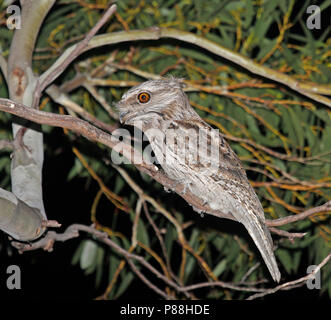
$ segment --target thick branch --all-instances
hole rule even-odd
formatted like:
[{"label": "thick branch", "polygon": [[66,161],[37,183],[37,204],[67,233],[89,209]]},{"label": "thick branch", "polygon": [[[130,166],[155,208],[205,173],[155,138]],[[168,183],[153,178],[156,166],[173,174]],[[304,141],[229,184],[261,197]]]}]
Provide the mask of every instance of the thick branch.
[{"label": "thick branch", "polygon": [[[41,224],[40,213],[46,220],[46,215],[43,202],[42,191],[43,142],[43,136],[36,126],[26,127],[13,123],[14,147],[12,156],[11,175],[13,195],[19,199],[16,209],[11,206],[0,219],[0,226],[4,225],[3,230],[9,230],[10,234],[18,239],[32,240],[45,229]],[[55,0],[42,0],[38,1],[26,0],[21,2],[22,8],[22,22],[23,28],[15,31],[10,50],[8,64],[1,54],[0,62],[2,70],[7,64],[7,72],[3,71],[8,83],[10,97],[13,101],[21,103],[29,107],[36,107],[44,88],[51,82],[79,55],[90,40],[116,10],[116,5],[111,6],[100,20],[88,33],[83,41],[79,43],[67,58],[45,78],[41,81],[33,74],[31,62],[36,40],[44,18],[55,2]],[[19,228],[22,224],[26,224],[34,230],[39,230],[29,239],[27,238],[25,233]],[[13,223],[8,228],[8,220],[16,218],[17,230],[13,230]],[[80,110],[84,115],[88,116],[84,111]],[[3,202],[7,203],[5,199],[0,198]],[[37,216],[32,217],[35,211]],[[22,221],[17,218],[22,216]],[[92,120],[98,121],[94,117]],[[19,206],[21,202],[25,204]]]},{"label": "thick branch", "polygon": [[[11,167],[11,175],[12,191],[9,202],[5,194],[10,194],[8,191],[2,190],[0,199],[2,207],[0,221],[1,229],[17,239],[24,240],[33,240],[40,236],[46,228],[41,224],[46,217],[43,203],[41,182],[42,178],[43,150],[43,136],[37,129],[35,124],[33,128],[28,129],[13,122],[13,132],[14,140],[12,143],[13,149]],[[11,44],[8,64],[1,55],[1,66],[8,85],[10,98],[15,101],[30,106],[36,81],[32,71],[32,56],[35,44],[40,28],[45,17],[56,0],[46,0],[38,1],[26,0],[21,2],[22,8],[21,16],[23,28],[15,30]],[[7,65],[7,70],[3,70]]]},{"label": "thick branch", "polygon": [[[0,110],[10,113],[37,123],[69,129],[84,136],[90,140],[101,143],[113,149],[128,159],[135,159],[139,151],[124,143],[120,143],[111,135],[97,128],[91,124],[83,120],[67,115],[60,115],[33,109],[7,99],[0,98]],[[147,174],[167,188],[172,190],[177,193],[187,201],[191,205],[195,208],[204,212],[207,212],[218,217],[225,217],[221,212],[213,210],[188,190],[184,191],[184,186],[171,179],[153,165],[142,162],[133,162],[137,169]],[[279,226],[287,224],[291,222],[302,220],[308,216],[317,212],[330,210],[330,201],[322,206],[310,209],[303,213],[286,217],[276,220],[267,220],[266,224],[271,227]],[[142,156],[137,158],[142,160]],[[135,157],[131,156],[135,153]],[[230,218],[227,214],[226,218]]]},{"label": "thick branch", "polygon": [[[16,103],[8,99],[4,99],[0,98],[0,110],[10,113],[37,123],[69,129],[84,136],[88,139],[97,142],[99,142],[113,149],[121,154],[128,159],[143,159],[139,155],[139,151],[135,149],[135,151],[129,144],[120,143],[111,135],[97,128],[85,121],[68,115],[60,115],[29,108],[19,103]],[[197,209],[202,211],[206,211],[218,217],[224,217],[224,215],[218,211],[212,209],[201,200],[189,191],[183,192],[184,186],[166,176],[153,165],[142,162],[134,163],[138,170],[147,174],[166,187],[174,191],[183,197],[186,201]],[[228,214],[226,217],[229,218]]]},{"label": "thick branch", "polygon": [[43,225],[43,216],[40,211],[35,208],[31,208],[18,198],[12,193],[1,188],[0,189],[0,229],[4,231],[12,237],[18,240],[25,241],[30,241],[38,238],[45,231],[45,227],[47,227]]},{"label": "thick branch", "polygon": [[[94,48],[106,45],[130,41],[147,40],[157,40],[163,38],[170,38],[193,44],[231,61],[239,65],[249,71],[253,73],[283,84],[295,91],[325,105],[331,107],[331,100],[324,96],[330,94],[331,90],[329,84],[318,84],[310,82],[300,82],[296,79],[288,75],[261,65],[246,57],[238,53],[232,51],[203,37],[196,35],[192,33],[176,29],[152,27],[144,30],[136,30],[117,32],[95,36],[90,40],[89,45],[85,47],[84,51]],[[77,45],[74,45],[66,50],[53,65],[53,66],[42,75],[42,79],[46,77],[55,69],[74,51]]]},{"label": "thick branch", "polygon": [[[8,84],[11,98],[16,101],[23,102],[23,97],[28,86],[33,89],[33,77],[31,65],[33,52],[36,39],[43,21],[48,12],[56,0],[45,0],[39,1],[25,0],[22,6],[22,22],[23,28],[15,30],[12,42],[11,41],[10,54],[8,60],[8,70],[7,74],[8,80]],[[28,96],[23,103],[30,105],[32,100],[32,91],[28,90],[30,95],[28,102]]]}]

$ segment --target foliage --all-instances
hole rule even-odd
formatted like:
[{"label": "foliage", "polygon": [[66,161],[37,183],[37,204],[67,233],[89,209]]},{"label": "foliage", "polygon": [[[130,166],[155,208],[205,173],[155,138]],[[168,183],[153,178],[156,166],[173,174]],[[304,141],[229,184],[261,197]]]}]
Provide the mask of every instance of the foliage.
[{"label": "foliage", "polygon": [[[79,58],[57,83],[62,84],[73,78],[77,70],[83,74],[90,74],[112,54],[113,61],[100,77],[107,79],[107,86],[99,86],[97,92],[111,104],[119,99],[129,85],[122,87],[117,80],[136,82],[145,81],[135,70],[142,70],[146,73],[184,78],[201,87],[199,91],[188,93],[191,102],[201,116],[224,134],[241,159],[264,207],[267,219],[282,217],[325,203],[330,197],[330,177],[331,125],[330,112],[326,107],[280,85],[249,73],[243,69],[196,46],[173,40],[162,39],[157,41],[140,41],[111,46],[92,51]],[[329,0],[319,2],[322,12],[322,30],[309,30],[305,24],[307,18],[306,9],[312,1],[259,1],[139,0],[119,0],[116,15],[102,32],[110,32],[146,28],[153,26],[170,27],[193,32],[276,70],[292,75],[295,79],[325,84],[331,83],[330,60],[330,26],[323,22],[323,15],[330,4]],[[139,208],[138,196],[117,171],[100,159],[112,152],[99,144],[97,152],[87,140],[81,140],[68,179],[96,180],[96,174],[105,185],[95,195],[94,202],[81,213],[110,235],[112,239],[126,250],[133,250],[166,274],[168,259],[175,275],[186,285],[206,281],[206,272],[196,257],[182,249],[174,225],[149,202]],[[140,187],[178,220],[191,247],[208,265],[219,280],[238,283],[261,258],[245,231],[234,223],[198,215],[176,195],[165,193],[161,185],[140,174],[131,164],[123,167]],[[73,1],[59,0],[47,17],[39,36],[33,62],[35,71],[40,73],[48,68],[65,48],[83,37],[97,21],[109,1]],[[305,274],[307,264],[317,264],[330,252],[331,240],[330,220],[328,213],[320,213],[305,220],[284,226],[283,230],[308,233],[304,238],[292,241],[274,235],[277,256],[284,279]],[[88,274],[95,273],[96,285],[105,287],[104,276],[110,281],[105,296],[113,299],[130,292],[130,285],[137,280],[124,259],[92,239],[82,241],[73,259]],[[81,86],[70,94],[70,98],[105,123],[116,123],[97,102],[95,96]],[[199,298],[238,299],[246,297],[247,293],[213,288],[194,292]],[[7,152],[0,151],[1,186],[9,186],[10,160]],[[7,56],[12,32],[5,28],[5,15],[1,19],[0,50]],[[0,139],[7,139],[10,135],[10,116],[0,113]],[[331,296],[331,268],[328,264],[322,273],[322,290]],[[262,263],[246,280],[251,283],[270,276]],[[41,105],[46,111],[59,112],[59,106],[45,96]],[[148,216],[153,220],[163,238],[167,258],[165,258],[157,236]],[[132,230],[138,210],[140,215],[137,227],[137,247],[132,247]],[[208,86],[227,86],[228,94],[219,89],[211,93],[204,90]],[[8,96],[1,78],[0,97]],[[57,156],[51,145],[45,145],[50,156]],[[97,206],[107,198],[109,203]],[[48,135],[54,129],[47,128]]]}]

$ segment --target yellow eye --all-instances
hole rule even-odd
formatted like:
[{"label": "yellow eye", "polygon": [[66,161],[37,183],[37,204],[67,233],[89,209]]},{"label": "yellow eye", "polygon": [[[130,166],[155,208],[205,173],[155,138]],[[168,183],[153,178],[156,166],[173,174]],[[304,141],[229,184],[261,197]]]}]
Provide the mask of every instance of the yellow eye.
[{"label": "yellow eye", "polygon": [[138,99],[140,103],[147,103],[150,99],[150,94],[147,92],[143,92],[138,95]]}]

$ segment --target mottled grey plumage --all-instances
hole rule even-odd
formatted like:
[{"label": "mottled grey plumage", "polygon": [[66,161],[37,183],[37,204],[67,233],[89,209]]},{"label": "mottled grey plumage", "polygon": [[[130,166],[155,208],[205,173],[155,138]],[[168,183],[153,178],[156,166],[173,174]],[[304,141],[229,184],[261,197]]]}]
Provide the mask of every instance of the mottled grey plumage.
[{"label": "mottled grey plumage", "polygon": [[[211,208],[209,213],[238,221],[244,225],[258,248],[274,280],[279,282],[280,275],[273,251],[273,245],[269,230],[265,224],[264,211],[257,196],[249,182],[239,159],[221,135],[200,118],[190,105],[188,98],[183,91],[181,81],[174,79],[163,79],[147,81],[129,90],[123,96],[117,107],[120,113],[120,118],[123,123],[139,127],[147,136],[158,161],[168,176],[182,184]],[[147,98],[143,97],[146,101],[140,102],[138,96],[142,93],[147,93]]]}]

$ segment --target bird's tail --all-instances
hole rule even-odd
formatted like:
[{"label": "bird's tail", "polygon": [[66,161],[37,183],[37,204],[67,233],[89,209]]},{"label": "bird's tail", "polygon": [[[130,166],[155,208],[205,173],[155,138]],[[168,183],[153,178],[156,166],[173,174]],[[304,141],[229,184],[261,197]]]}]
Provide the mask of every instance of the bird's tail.
[{"label": "bird's tail", "polygon": [[240,221],[246,228],[250,235],[253,239],[260,252],[267,267],[274,281],[279,282],[281,276],[275,257],[273,250],[273,242],[269,231],[264,221],[258,216],[252,212],[248,215],[246,211],[246,214],[239,216],[241,217],[236,217],[238,221]]}]

